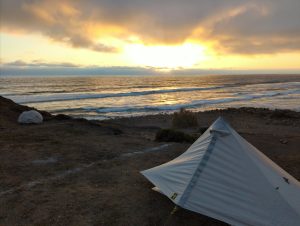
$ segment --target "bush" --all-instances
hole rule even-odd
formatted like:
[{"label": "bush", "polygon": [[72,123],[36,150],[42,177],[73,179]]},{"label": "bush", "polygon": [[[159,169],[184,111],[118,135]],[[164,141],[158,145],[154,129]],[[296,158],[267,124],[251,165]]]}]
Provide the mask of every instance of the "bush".
[{"label": "bush", "polygon": [[270,118],[275,118],[282,119],[287,118],[285,119],[292,118],[297,118],[297,114],[296,116],[295,112],[288,110],[282,110],[277,109],[273,110],[270,114]]},{"label": "bush", "polygon": [[186,110],[182,108],[179,112],[175,112],[173,116],[172,123],[173,127],[182,128],[192,127],[196,127],[198,126],[198,122],[196,113],[195,113],[191,111]]},{"label": "bush", "polygon": [[170,129],[161,129],[156,133],[156,137],[155,139],[156,141],[167,142],[187,142],[191,143],[195,141],[198,138],[193,136],[192,136],[183,132]]}]

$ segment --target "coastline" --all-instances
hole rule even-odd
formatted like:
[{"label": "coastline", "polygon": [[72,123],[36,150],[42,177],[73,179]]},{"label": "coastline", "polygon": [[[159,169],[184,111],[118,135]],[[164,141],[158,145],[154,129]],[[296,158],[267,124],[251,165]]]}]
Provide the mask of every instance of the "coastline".
[{"label": "coastline", "polygon": [[44,77],[16,79],[12,78],[2,79],[3,85],[1,89],[0,95],[11,99],[17,103],[34,107],[42,110],[46,110],[54,114],[66,114],[75,117],[81,117],[93,120],[103,120],[118,117],[127,117],[166,113],[171,114],[183,108],[193,111],[204,111],[216,109],[225,109],[229,107],[253,107],[273,109],[275,106],[281,109],[290,109],[296,111],[300,111],[298,102],[300,93],[300,77],[295,75],[278,75],[274,76],[260,75],[250,75],[252,76],[241,75],[235,76],[231,75],[213,76],[209,75],[203,76],[185,76],[177,77],[171,76],[164,76],[159,79],[147,76],[133,77],[129,76],[121,78],[113,76],[109,77],[76,77],[69,79],[66,77]]},{"label": "coastline", "polygon": [[[0,97],[0,157],[2,161],[0,175],[0,224],[7,225],[108,225],[163,225],[169,213],[173,208],[172,202],[151,190],[152,185],[138,172],[140,171],[171,160],[186,150],[192,144],[188,143],[168,143],[155,141],[155,133],[161,128],[171,128],[172,115],[164,114],[114,119],[102,121],[81,119],[73,119],[66,115],[59,115],[55,116],[45,111],[41,112],[45,120],[41,125],[18,125],[17,120],[18,115],[29,107],[19,105],[7,99]],[[300,176],[300,149],[300,113],[288,110],[273,110],[254,108],[228,108],[230,109],[197,112],[199,127],[182,129],[186,133],[200,136],[199,128],[204,128],[210,125],[218,116],[222,116],[245,138],[285,170],[299,180]],[[227,225],[219,221],[184,210],[180,210],[172,219],[172,225]]]}]

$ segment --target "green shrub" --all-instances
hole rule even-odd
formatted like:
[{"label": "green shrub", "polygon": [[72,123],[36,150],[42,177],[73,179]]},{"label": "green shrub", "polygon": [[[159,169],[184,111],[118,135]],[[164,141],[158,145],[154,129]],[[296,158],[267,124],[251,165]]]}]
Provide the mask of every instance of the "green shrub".
[{"label": "green shrub", "polygon": [[192,136],[183,132],[170,129],[161,129],[156,133],[156,137],[155,139],[156,141],[165,142],[187,142],[191,143],[195,141],[198,138],[193,136]]},{"label": "green shrub", "polygon": [[175,112],[173,116],[172,123],[173,127],[179,128],[196,127],[198,126],[198,122],[196,113],[195,113],[191,111],[186,110],[182,108],[179,112]]}]

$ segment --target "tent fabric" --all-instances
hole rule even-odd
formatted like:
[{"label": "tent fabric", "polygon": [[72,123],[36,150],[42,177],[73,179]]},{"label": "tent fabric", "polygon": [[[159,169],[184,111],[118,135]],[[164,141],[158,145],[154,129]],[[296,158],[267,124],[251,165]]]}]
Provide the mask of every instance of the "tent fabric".
[{"label": "tent fabric", "polygon": [[39,112],[34,110],[29,110],[31,111],[25,111],[20,114],[18,118],[18,123],[25,124],[38,124],[43,122],[43,117]]},{"label": "tent fabric", "polygon": [[169,198],[177,205],[181,207],[195,212],[200,213],[233,225],[242,226],[248,225],[257,226],[300,226],[300,183],[277,165],[243,138],[233,129],[229,125],[223,118],[219,118],[214,122],[202,136],[195,141],[187,151],[171,161],[156,167],[141,172],[144,176],[156,186],[155,190],[165,195]]}]

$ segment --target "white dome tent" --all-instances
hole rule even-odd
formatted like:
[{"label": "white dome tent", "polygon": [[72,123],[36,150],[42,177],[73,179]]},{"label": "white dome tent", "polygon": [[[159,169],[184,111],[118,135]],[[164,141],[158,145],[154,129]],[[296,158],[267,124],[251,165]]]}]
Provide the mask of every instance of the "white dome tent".
[{"label": "white dome tent", "polygon": [[18,122],[22,124],[39,124],[43,122],[43,117],[38,111],[34,110],[29,110],[31,111],[26,111],[22,112],[18,118]]},{"label": "white dome tent", "polygon": [[256,226],[300,226],[300,183],[244,139],[221,118],[218,118],[208,129],[188,150],[178,157],[171,161],[156,167],[140,172],[155,185],[155,189],[168,197],[177,205],[183,208],[209,216],[232,225],[241,226],[249,225]]}]

